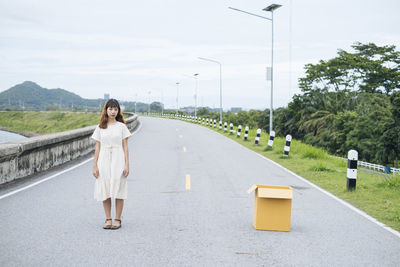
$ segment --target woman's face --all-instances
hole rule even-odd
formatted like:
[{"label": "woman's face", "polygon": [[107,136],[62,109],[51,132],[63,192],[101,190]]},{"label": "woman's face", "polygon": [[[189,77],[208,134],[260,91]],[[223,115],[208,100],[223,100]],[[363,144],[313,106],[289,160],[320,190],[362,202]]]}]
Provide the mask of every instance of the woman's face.
[{"label": "woman's face", "polygon": [[107,114],[109,118],[116,118],[116,117],[118,113],[118,108],[116,107],[108,107],[107,110]]}]

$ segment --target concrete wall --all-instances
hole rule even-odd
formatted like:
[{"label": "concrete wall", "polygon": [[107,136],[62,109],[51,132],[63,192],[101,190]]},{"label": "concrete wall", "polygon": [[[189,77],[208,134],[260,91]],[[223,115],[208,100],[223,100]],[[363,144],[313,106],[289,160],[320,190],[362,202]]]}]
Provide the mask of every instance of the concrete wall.
[{"label": "concrete wall", "polygon": [[[57,133],[28,138],[24,140],[16,142],[11,142],[0,144],[0,184],[31,175],[38,172],[51,168],[92,152],[95,147],[95,141],[90,138],[96,126],[89,126],[84,128]],[[132,132],[138,125],[137,114],[132,116],[126,119],[127,126]]]}]

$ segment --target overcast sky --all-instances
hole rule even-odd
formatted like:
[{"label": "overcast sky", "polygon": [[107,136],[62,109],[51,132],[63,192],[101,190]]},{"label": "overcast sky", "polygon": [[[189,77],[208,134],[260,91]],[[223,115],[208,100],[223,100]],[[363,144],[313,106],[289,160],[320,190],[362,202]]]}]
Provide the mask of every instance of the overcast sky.
[{"label": "overcast sky", "polygon": [[62,88],[86,98],[103,98],[104,92],[120,100],[163,101],[166,107],[176,108],[176,82],[180,82],[179,91],[179,106],[194,105],[195,80],[187,76],[198,73],[198,105],[219,107],[219,69],[217,64],[199,60],[198,56],[222,61],[222,72],[223,108],[238,107],[263,109],[270,106],[270,87],[266,80],[266,68],[271,63],[271,22],[266,20],[230,10],[230,6],[268,17],[270,13],[261,10],[272,3],[284,5],[274,12],[275,35],[274,72],[274,107],[286,106],[295,93],[299,93],[297,80],[304,75],[304,65],[335,57],[338,48],[346,50],[355,42],[373,42],[379,45],[396,45],[400,50],[400,0],[366,0],[343,1],[291,0],[282,1],[240,0],[161,0],[131,1],[33,0],[0,0],[0,92],[29,79],[46,88]]}]

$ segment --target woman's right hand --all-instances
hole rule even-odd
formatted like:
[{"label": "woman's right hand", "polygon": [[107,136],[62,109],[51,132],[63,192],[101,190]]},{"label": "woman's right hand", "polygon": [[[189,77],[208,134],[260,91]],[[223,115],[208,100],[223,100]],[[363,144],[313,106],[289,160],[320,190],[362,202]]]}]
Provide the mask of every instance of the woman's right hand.
[{"label": "woman's right hand", "polygon": [[99,170],[96,164],[94,167],[93,165],[93,176],[97,179],[99,176]]}]

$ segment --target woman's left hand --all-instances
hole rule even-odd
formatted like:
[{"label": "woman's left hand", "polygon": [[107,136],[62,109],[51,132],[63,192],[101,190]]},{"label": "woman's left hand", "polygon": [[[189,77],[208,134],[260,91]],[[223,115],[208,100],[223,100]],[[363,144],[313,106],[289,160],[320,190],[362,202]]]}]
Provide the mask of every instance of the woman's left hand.
[{"label": "woman's left hand", "polygon": [[126,177],[129,175],[129,166],[125,166],[124,170],[123,171],[123,176]]}]

